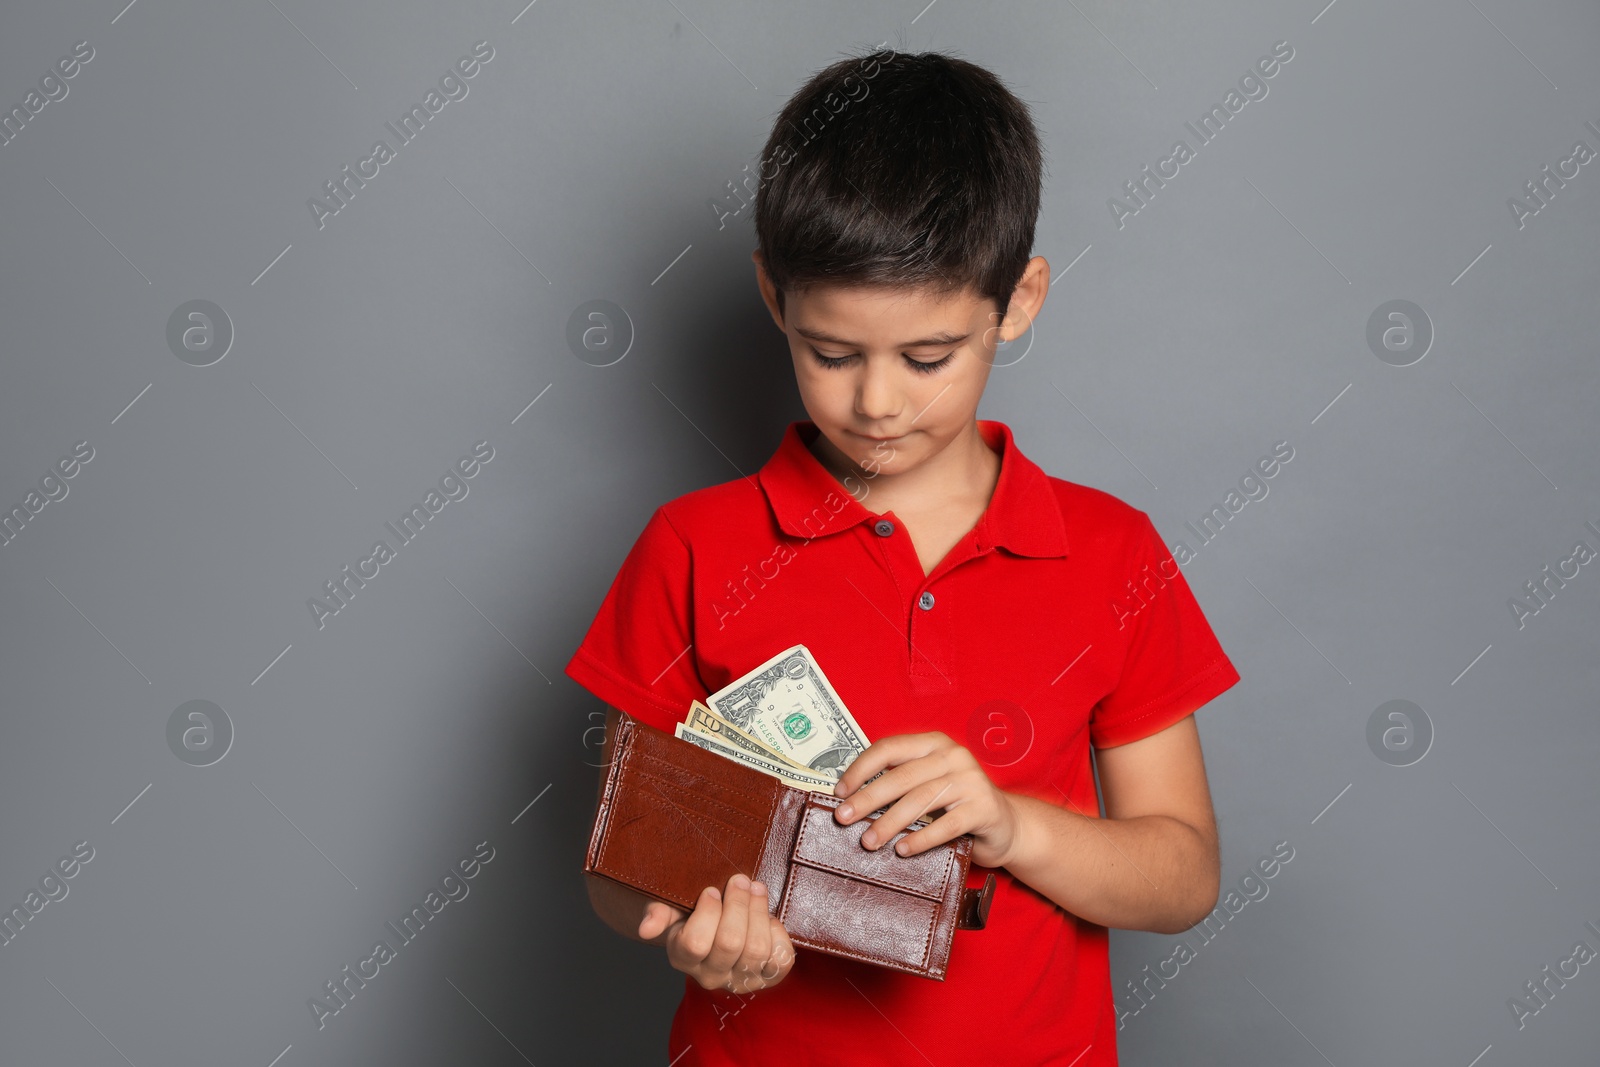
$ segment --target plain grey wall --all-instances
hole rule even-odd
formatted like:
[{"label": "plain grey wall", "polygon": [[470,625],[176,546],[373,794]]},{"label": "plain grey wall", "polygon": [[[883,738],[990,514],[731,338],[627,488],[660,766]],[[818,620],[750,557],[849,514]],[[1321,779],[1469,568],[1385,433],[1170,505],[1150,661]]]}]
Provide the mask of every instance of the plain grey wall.
[{"label": "plain grey wall", "polygon": [[[1532,999],[1523,985],[1600,938],[1595,779],[1600,564],[1567,563],[1578,541],[1600,550],[1595,310],[1600,163],[1574,160],[1575,142],[1600,151],[1600,9],[1591,3],[979,4],[492,3],[112,2],[9,5],[0,17],[0,109],[23,108],[0,147],[0,509],[24,509],[0,550],[0,903],[29,915],[0,953],[0,1059],[9,1064],[643,1063],[660,1061],[681,976],[592,917],[578,870],[593,797],[599,703],[561,673],[625,552],[659,502],[758,468],[800,409],[785,349],[752,284],[750,214],[735,195],[785,98],[818,67],[873,46],[951,50],[996,72],[1035,109],[1049,165],[1037,246],[1055,275],[1044,313],[982,404],[1049,473],[1117,493],[1196,551],[1184,573],[1245,680],[1198,714],[1222,834],[1225,890],[1285,841],[1294,857],[1158,988],[1119,1036],[1127,1064],[1562,1064],[1594,1055],[1596,966]],[[337,614],[317,622],[307,602],[359,560],[480,441],[493,457]],[[475,877],[441,883],[457,896],[321,1029],[309,1003],[464,859]],[[1187,531],[1281,440],[1295,456],[1202,547]],[[408,144],[387,130],[481,40],[494,53]],[[1160,972],[1181,938],[1120,931],[1112,936],[1115,985]],[[308,203],[382,138],[396,154],[320,226]],[[1195,154],[1140,203],[1125,190],[1181,138]],[[568,344],[596,299],[613,303],[611,351]],[[1258,84],[1245,77],[1281,41],[1294,55]],[[1227,120],[1207,144],[1188,129],[1216,104]]]}]

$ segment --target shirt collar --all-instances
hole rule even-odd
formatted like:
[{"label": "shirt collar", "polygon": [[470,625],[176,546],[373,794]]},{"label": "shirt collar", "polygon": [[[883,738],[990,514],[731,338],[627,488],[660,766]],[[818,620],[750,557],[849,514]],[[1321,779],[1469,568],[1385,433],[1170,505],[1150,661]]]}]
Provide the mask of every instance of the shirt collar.
[{"label": "shirt collar", "polygon": [[[805,443],[819,432],[811,420],[791,421],[778,448],[757,476],[780,528],[787,534],[806,539],[836,533],[877,517],[855,497],[871,486],[865,471],[848,485],[841,484],[811,453]],[[978,551],[999,546],[1025,556],[1048,557],[1067,555],[1068,545],[1060,506],[1046,474],[1017,448],[1008,425],[994,420],[976,420],[979,431],[986,443],[1000,453],[1001,465],[995,490],[976,527]],[[844,505],[835,511],[828,502],[830,494]]]}]

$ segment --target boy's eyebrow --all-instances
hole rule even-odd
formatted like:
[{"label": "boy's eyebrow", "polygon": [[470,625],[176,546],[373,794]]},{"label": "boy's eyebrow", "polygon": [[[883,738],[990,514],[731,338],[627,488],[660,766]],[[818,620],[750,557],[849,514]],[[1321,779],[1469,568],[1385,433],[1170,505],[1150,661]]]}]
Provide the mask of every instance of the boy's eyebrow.
[{"label": "boy's eyebrow", "polygon": [[[969,339],[972,333],[958,334],[949,331],[945,331],[926,338],[903,343],[900,347],[905,348],[939,346],[956,344]],[[795,331],[802,336],[814,341],[848,347],[859,347],[855,342],[836,337],[823,331],[796,326]]]}]

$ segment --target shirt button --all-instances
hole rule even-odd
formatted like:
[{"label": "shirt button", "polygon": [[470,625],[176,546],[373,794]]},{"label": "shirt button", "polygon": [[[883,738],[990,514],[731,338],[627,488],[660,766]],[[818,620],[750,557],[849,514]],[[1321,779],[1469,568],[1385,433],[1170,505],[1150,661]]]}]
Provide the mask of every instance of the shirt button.
[{"label": "shirt button", "polygon": [[895,529],[894,525],[891,521],[880,519],[875,523],[873,528],[875,533],[880,536],[886,537],[892,535]]},{"label": "shirt button", "polygon": [[919,607],[925,610],[931,609],[934,603],[934,595],[929,591],[924,591],[918,601]]}]

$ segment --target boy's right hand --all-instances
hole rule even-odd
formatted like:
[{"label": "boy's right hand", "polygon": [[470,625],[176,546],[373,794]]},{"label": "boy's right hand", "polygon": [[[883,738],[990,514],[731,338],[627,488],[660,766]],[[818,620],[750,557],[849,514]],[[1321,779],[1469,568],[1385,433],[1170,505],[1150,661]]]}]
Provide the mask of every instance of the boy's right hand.
[{"label": "boy's right hand", "polygon": [[664,945],[671,966],[695,979],[705,989],[722,989],[736,993],[748,993],[777,985],[787,975],[795,960],[795,951],[782,924],[769,913],[765,887],[740,873],[731,877],[724,892],[710,885],[703,890],[692,913],[659,901],[648,903],[637,933],[646,942]]}]

